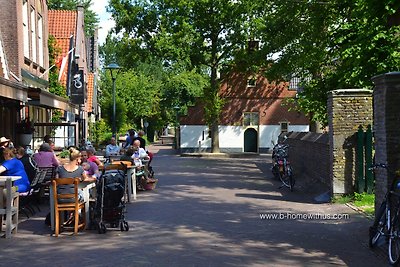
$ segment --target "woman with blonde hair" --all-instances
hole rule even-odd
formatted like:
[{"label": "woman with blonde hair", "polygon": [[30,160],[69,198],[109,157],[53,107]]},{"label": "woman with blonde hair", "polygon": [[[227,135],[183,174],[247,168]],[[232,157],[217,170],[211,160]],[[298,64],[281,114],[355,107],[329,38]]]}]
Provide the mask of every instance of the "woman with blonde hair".
[{"label": "woman with blonde hair", "polygon": [[64,164],[63,166],[59,166],[57,170],[57,178],[80,178],[82,182],[83,181],[92,181],[92,179],[88,178],[84,170],[81,166],[81,154],[79,150],[73,147],[72,146],[69,150],[70,155],[69,156],[69,163]]}]

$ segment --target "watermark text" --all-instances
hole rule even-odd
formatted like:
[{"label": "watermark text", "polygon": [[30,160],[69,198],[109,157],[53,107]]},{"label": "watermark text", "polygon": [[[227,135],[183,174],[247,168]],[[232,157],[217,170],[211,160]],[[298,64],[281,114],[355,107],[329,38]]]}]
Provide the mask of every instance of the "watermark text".
[{"label": "watermark text", "polygon": [[280,212],[278,213],[260,213],[260,219],[263,220],[346,220],[350,219],[350,215],[346,213],[335,213],[331,214],[327,213],[298,213],[284,212]]}]

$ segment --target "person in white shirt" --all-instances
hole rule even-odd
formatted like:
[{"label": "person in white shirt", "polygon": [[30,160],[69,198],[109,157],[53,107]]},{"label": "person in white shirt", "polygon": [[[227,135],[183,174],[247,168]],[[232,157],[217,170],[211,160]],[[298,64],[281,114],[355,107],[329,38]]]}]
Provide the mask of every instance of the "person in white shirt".
[{"label": "person in white shirt", "polygon": [[121,148],[116,144],[116,140],[114,136],[113,138],[112,136],[110,144],[109,143],[106,147],[106,151],[105,155],[106,157],[115,156],[120,154],[120,150]]},{"label": "person in white shirt", "polygon": [[132,156],[132,158],[136,166],[142,166],[142,160],[149,160],[149,157],[145,150],[146,149],[141,148],[140,145],[140,140],[135,140],[133,143],[133,148],[134,152]]}]

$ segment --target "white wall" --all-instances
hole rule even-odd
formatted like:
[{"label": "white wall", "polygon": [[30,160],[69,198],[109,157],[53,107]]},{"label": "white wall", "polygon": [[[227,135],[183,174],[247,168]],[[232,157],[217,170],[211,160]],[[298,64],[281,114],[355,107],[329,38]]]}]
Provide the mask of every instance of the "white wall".
[{"label": "white wall", "polygon": [[180,125],[180,140],[181,148],[198,148],[200,143],[201,148],[206,148],[211,147],[211,140],[208,136],[208,127],[204,125]]},{"label": "white wall", "polygon": [[[200,142],[201,148],[211,148],[211,140],[208,136],[208,127],[203,125],[180,125],[181,141],[181,148],[199,148],[199,140]],[[244,132],[247,128],[240,126],[219,126],[219,138],[220,148],[228,148],[243,151],[244,143]],[[260,148],[265,149],[272,148],[273,146],[272,142],[277,143],[278,137],[281,132],[280,125],[262,125],[258,127],[259,138],[258,143]],[[309,132],[309,125],[289,125],[289,131]]]}]

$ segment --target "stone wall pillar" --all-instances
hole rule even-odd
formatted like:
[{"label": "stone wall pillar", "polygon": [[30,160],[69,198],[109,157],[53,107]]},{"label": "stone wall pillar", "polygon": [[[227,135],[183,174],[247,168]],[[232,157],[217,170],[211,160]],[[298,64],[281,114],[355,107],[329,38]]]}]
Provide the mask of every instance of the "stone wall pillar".
[{"label": "stone wall pillar", "polygon": [[392,182],[394,178],[387,173],[394,172],[400,168],[400,72],[392,72],[373,77],[372,80],[375,86],[373,91],[374,101],[374,126],[375,158],[376,163],[388,163],[388,170],[378,169],[375,172],[375,206],[377,210]]},{"label": "stone wall pillar", "polygon": [[365,89],[339,89],[330,92],[328,98],[329,141],[330,149],[330,160],[331,164],[330,179],[332,182],[332,194],[345,194],[354,192],[354,183],[356,175],[356,158],[355,154],[356,142],[356,134],[360,124],[366,129],[367,125],[372,125],[373,121],[372,96],[372,91]]}]

